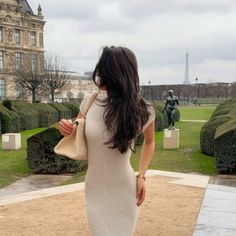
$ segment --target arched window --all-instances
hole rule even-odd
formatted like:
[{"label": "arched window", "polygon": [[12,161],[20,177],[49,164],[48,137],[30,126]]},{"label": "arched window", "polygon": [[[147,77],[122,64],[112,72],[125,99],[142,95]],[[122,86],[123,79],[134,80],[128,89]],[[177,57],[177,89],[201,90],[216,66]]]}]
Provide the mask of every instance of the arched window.
[{"label": "arched window", "polygon": [[5,96],[5,79],[1,78],[0,79],[0,99],[4,98]]}]

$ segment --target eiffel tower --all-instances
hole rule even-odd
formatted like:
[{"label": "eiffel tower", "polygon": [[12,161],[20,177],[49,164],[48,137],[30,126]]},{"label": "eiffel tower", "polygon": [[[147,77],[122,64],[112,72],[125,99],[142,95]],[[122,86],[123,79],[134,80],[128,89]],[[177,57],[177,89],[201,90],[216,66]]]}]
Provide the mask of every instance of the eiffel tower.
[{"label": "eiffel tower", "polygon": [[189,75],[189,53],[187,49],[186,56],[185,71],[185,78],[183,84],[190,84]]}]

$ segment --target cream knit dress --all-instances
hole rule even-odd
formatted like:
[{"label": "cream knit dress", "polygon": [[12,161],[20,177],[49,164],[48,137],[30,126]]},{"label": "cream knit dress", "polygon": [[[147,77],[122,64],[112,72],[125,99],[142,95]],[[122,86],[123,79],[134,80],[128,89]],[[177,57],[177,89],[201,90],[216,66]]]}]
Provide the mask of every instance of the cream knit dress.
[{"label": "cream knit dress", "polygon": [[[98,96],[92,104],[87,114],[86,119],[85,135],[86,135],[88,146],[88,167],[85,182],[85,192],[87,216],[92,236],[132,236],[134,231],[139,213],[139,208],[136,204],[136,176],[132,167],[130,164],[130,158],[132,153],[130,149],[125,153],[121,154],[117,149],[111,149],[104,145],[103,142],[108,140],[111,134],[107,130],[103,119],[104,107],[101,106],[102,102],[97,99],[104,99],[107,95],[106,91],[100,90]],[[151,123],[155,116],[154,110],[150,109],[152,114],[143,129],[143,130]],[[80,106],[80,110],[83,112],[88,96],[85,96]]]}]

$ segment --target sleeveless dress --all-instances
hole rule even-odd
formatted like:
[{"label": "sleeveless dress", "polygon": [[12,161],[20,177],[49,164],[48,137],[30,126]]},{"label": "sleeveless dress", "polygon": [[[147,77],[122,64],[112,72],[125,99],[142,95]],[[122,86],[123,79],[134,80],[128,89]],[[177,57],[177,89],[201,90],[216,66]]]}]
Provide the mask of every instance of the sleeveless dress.
[{"label": "sleeveless dress", "polygon": [[[111,134],[107,130],[103,119],[104,107],[101,106],[102,102],[97,99],[104,99],[107,95],[106,91],[101,90],[91,106],[87,114],[86,119],[85,134],[87,139],[88,151],[88,167],[85,179],[85,196],[88,221],[91,233],[92,236],[132,236],[134,232],[138,216],[139,216],[139,208],[136,204],[136,175],[130,163],[130,157],[132,153],[130,149],[125,153],[121,154],[118,149],[111,149],[103,144],[103,142],[107,141]],[[152,122],[155,117],[155,111],[151,108],[151,115],[143,130]],[[83,111],[88,97],[88,95],[86,95],[80,105],[80,110]]]}]

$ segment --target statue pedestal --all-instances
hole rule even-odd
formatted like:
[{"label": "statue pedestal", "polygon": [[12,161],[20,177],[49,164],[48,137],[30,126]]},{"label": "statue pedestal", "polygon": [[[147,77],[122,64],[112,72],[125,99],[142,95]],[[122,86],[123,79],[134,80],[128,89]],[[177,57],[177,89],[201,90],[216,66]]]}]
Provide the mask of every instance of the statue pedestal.
[{"label": "statue pedestal", "polygon": [[7,133],[2,135],[2,150],[17,150],[21,148],[21,134],[19,133]]},{"label": "statue pedestal", "polygon": [[170,130],[166,129],[164,129],[163,147],[165,149],[178,149],[179,147],[179,129]]}]

